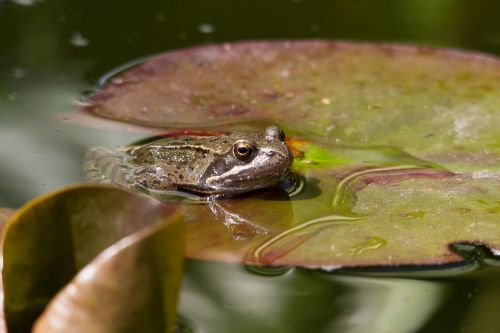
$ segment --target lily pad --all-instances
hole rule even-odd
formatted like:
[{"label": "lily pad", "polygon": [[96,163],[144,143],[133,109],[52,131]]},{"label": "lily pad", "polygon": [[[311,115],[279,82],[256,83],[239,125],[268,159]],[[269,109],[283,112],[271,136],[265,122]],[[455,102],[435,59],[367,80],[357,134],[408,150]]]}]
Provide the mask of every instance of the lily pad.
[{"label": "lily pad", "polygon": [[250,230],[252,237],[240,238],[234,236],[234,228],[226,223],[223,215],[211,216],[210,209],[198,206],[190,212],[187,226],[188,256],[199,259],[213,259],[271,266],[305,267],[329,270],[345,267],[416,266],[436,266],[450,264],[466,264],[467,260],[452,250],[451,245],[459,243],[481,244],[487,246],[497,254],[500,249],[500,178],[475,178],[470,175],[460,175],[442,169],[426,168],[418,166],[394,166],[368,167],[355,169],[351,166],[319,167],[313,163],[313,167],[300,169],[305,178],[304,189],[286,200],[265,192],[244,198],[219,200],[217,204],[234,218],[241,217],[241,229]]},{"label": "lily pad", "polygon": [[500,160],[499,132],[500,122],[500,61],[495,57],[467,52],[428,48],[379,44],[360,44],[317,40],[305,41],[252,42],[206,46],[172,52],[152,58],[110,81],[107,86],[90,97],[85,110],[98,115],[133,123],[158,127],[203,126],[260,120],[277,122],[294,131],[317,137],[329,138],[343,145],[395,146],[419,158],[442,163],[462,169],[478,166],[482,169],[498,171]]},{"label": "lily pad", "polygon": [[[427,265],[437,265],[464,262],[464,258],[451,251],[449,246],[454,243],[465,243],[484,244],[498,252],[500,236],[499,193],[500,179],[474,179],[464,176],[453,176],[429,173],[426,177],[422,174],[405,175],[406,180],[401,180],[400,175],[387,172],[355,192],[356,199],[351,208],[354,215],[335,214],[327,215],[323,214],[283,231],[255,249],[252,254],[257,262],[278,266],[287,265],[302,265],[327,269],[350,266]],[[334,198],[332,204],[336,203]]]},{"label": "lily pad", "polygon": [[27,204],[17,211],[8,224],[4,239],[3,256],[3,275],[6,321],[9,332],[29,332],[36,320],[34,332],[67,332],[70,327],[72,332],[111,332],[142,331],[171,332],[175,322],[177,296],[182,275],[182,265],[184,254],[183,225],[179,209],[174,205],[169,205],[119,189],[100,186],[76,186],[43,196]]},{"label": "lily pad", "polygon": [[275,266],[295,266],[328,269],[343,267],[459,264],[467,261],[449,248],[456,243],[483,244],[493,250],[500,250],[500,217],[498,213],[500,170],[500,59],[470,52],[384,44],[362,44],[315,40],[297,41],[251,42],[203,46],[159,55],[116,75],[100,90],[94,93],[82,109],[86,113],[165,131],[170,136],[185,127],[223,130],[243,126],[258,127],[267,122],[278,123],[286,130],[295,159],[293,167],[303,181],[287,195],[264,191],[241,197],[212,201],[205,205],[185,205],[188,246],[187,253],[190,258],[223,260]]}]

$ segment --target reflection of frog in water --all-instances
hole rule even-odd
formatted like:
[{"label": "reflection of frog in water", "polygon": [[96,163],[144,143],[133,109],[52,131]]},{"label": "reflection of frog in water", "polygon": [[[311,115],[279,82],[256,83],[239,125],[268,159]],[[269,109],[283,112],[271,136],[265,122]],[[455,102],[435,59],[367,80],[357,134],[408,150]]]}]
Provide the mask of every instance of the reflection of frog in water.
[{"label": "reflection of frog in water", "polygon": [[207,194],[236,194],[273,186],[283,182],[289,173],[293,157],[284,140],[284,134],[277,126],[269,126],[262,132],[234,132],[216,137],[184,136],[160,140],[144,145],[131,147],[123,153],[100,147],[93,148],[87,153],[85,166],[87,178],[92,181],[115,183],[125,187],[161,191],[181,190],[191,192]]}]

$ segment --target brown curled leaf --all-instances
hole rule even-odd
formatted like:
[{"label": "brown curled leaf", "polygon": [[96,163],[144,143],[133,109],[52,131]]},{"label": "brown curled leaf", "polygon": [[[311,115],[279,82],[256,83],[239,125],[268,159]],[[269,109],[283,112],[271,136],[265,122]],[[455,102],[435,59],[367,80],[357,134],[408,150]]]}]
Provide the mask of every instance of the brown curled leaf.
[{"label": "brown curled leaf", "polygon": [[181,281],[184,250],[183,226],[180,212],[175,205],[169,205],[116,188],[89,185],[70,187],[35,199],[18,210],[9,223],[5,234],[3,279],[5,291],[5,311],[9,332],[28,332],[41,313],[35,332],[67,332],[70,326],[72,332],[127,332],[139,328],[148,328],[160,332],[170,332],[174,324],[177,295]]}]

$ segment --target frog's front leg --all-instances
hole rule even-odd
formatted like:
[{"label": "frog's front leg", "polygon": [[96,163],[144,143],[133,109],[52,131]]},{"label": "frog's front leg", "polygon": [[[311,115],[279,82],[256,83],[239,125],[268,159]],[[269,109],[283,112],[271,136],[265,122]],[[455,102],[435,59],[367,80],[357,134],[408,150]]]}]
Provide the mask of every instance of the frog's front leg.
[{"label": "frog's front leg", "polygon": [[129,187],[134,188],[138,188],[150,190],[158,190],[169,191],[176,190],[177,186],[171,172],[171,166],[158,164],[150,166],[140,167],[132,171],[129,175],[128,179]]}]

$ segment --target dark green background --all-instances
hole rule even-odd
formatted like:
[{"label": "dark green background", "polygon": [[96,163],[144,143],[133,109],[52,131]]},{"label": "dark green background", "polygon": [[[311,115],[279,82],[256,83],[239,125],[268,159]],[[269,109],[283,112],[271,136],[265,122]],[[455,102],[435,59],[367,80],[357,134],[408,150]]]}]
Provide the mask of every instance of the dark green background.
[{"label": "dark green background", "polygon": [[[500,54],[500,2],[493,0],[464,1],[456,0],[346,1],[334,0],[248,0],[230,1],[226,0],[206,1],[201,0],[165,1],[83,1],[43,0],[31,6],[23,6],[15,3],[35,0],[4,1],[0,3],[0,41],[1,49],[0,62],[3,72],[13,65],[28,66],[57,70],[65,63],[77,60],[90,60],[86,71],[89,78],[94,79],[111,67],[141,56],[170,49],[203,43],[255,39],[325,38],[370,41],[413,43],[479,50]],[[79,48],[67,42],[75,31],[80,32],[89,42],[88,46]],[[203,23],[210,23],[214,29],[212,33],[201,33],[199,27]]]}]

